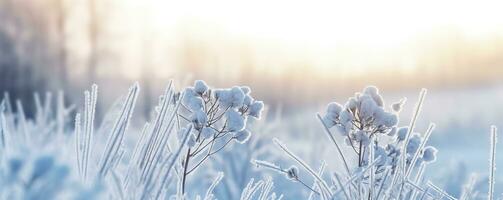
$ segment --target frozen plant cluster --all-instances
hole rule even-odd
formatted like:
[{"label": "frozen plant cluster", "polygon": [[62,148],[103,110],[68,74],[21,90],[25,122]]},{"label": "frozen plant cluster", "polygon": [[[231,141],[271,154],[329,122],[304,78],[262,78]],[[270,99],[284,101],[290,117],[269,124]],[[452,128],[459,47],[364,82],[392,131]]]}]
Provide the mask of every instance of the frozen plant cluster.
[{"label": "frozen plant cluster", "polygon": [[[247,127],[247,118],[250,117],[258,119],[260,118],[264,105],[262,101],[255,100],[251,95],[251,88],[244,86],[235,86],[230,88],[220,89],[211,89],[203,80],[197,80],[192,87],[186,88],[181,98],[181,104],[185,111],[178,114],[181,119],[185,119],[187,125],[193,127],[192,131],[184,131],[188,128],[181,128],[178,135],[179,139],[183,138],[185,133],[189,133],[188,148],[184,156],[184,160],[182,164],[183,169],[182,180],[182,192],[185,192],[185,187],[186,177],[193,172],[210,157],[223,149],[233,141],[237,143],[243,144],[250,138],[251,134]],[[195,164],[189,167],[189,164],[195,160]]]},{"label": "frozen plant cluster", "polygon": [[[288,148],[286,144],[276,138],[272,140],[281,152],[302,167],[303,171],[294,165],[285,168],[277,164],[261,160],[252,160],[253,164],[282,174],[288,179],[298,183],[310,192],[309,199],[331,200],[336,199],[441,199],[456,199],[423,176],[428,164],[436,160],[437,149],[432,146],[427,146],[427,142],[434,129],[435,125],[431,124],[423,135],[413,131],[426,94],[426,90],[422,90],[409,126],[398,127],[399,121],[398,115],[405,102],[405,98],[391,105],[389,109],[385,109],[385,103],[377,88],[372,85],[364,89],[362,93],[357,93],[343,105],[335,102],[328,104],[325,114],[317,116],[330,140],[334,145],[344,171],[325,172],[325,162],[316,170]],[[460,199],[469,199],[473,197],[473,187],[463,193],[467,194]],[[492,152],[491,172],[494,172],[494,160],[495,152]],[[343,148],[350,148],[356,154],[346,154]],[[494,185],[495,180],[491,179],[490,187]],[[347,146],[341,145],[341,138]],[[336,130],[337,134],[333,134],[331,130]],[[305,171],[308,176],[302,176]],[[495,192],[489,192],[490,196]],[[312,183],[307,182],[312,179]]]},{"label": "frozen plant cluster", "polygon": [[[232,143],[242,144],[248,141],[251,135],[246,121],[249,117],[259,119],[264,107],[263,102],[252,99],[250,88],[237,86],[227,89],[211,89],[202,81],[196,81],[193,87],[177,92],[172,80],[160,98],[159,104],[154,108],[152,120],[146,123],[141,130],[129,128],[140,91],[139,84],[134,84],[126,95],[120,98],[105,116],[98,129],[95,120],[98,98],[98,85],[93,85],[90,90],[84,92],[84,106],[78,109],[74,119],[74,125],[70,126],[71,116],[74,106],[67,107],[61,92],[54,106],[49,93],[43,101],[37,94],[35,98],[37,112],[34,119],[30,119],[25,116],[20,101],[16,102],[17,112],[15,112],[7,93],[0,104],[0,199],[200,199],[209,200],[216,199],[214,189],[225,177],[223,172],[210,173],[212,181],[203,183],[204,186],[194,188],[195,184],[191,184],[191,191],[186,191],[188,175],[203,165],[205,161]],[[242,188],[241,199],[281,199],[281,195],[277,196],[273,191],[273,184],[271,180],[250,180],[248,186]],[[130,137],[131,132],[139,137]]]},{"label": "frozen plant cluster", "polygon": [[[325,126],[329,128],[333,128],[344,137],[345,144],[351,147],[358,156],[358,167],[368,166],[371,157],[370,152],[374,152],[372,156],[379,159],[376,164],[377,172],[384,172],[387,165],[391,167],[391,174],[395,173],[399,158],[402,153],[400,147],[405,141],[409,131],[409,127],[398,127],[398,115],[407,99],[404,98],[398,102],[391,104],[389,110],[385,110],[385,103],[376,86],[369,86],[364,89],[362,93],[357,93],[346,102],[343,106],[336,102],[329,103],[325,114],[322,118]],[[407,143],[405,152],[407,160],[407,165],[411,165],[414,161],[414,166],[418,166],[423,163],[429,163],[435,160],[437,151],[433,146],[421,147],[424,140],[425,144],[428,138],[424,137],[419,133],[412,133]],[[415,158],[416,152],[419,152],[419,157]],[[429,137],[429,132],[424,135]],[[420,152],[417,151],[421,148]]]},{"label": "frozen plant cluster", "polygon": [[363,93],[356,93],[355,96],[350,98],[343,106],[335,101],[327,105],[326,113],[323,117],[323,121],[328,128],[335,127],[340,134],[345,137],[345,143],[352,147],[359,157],[359,166],[364,166],[368,164],[367,156],[364,156],[370,152],[368,148],[372,140],[385,134],[392,136],[397,132],[398,116],[401,106],[399,102],[392,105],[393,110],[388,112],[385,109],[384,101],[377,88],[373,86],[370,86],[364,89]]}]

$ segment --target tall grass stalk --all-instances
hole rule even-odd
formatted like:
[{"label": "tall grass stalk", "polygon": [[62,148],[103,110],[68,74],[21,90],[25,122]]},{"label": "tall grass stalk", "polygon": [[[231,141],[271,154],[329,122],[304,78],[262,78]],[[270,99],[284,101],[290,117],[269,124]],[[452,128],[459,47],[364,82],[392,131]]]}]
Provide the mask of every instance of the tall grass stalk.
[{"label": "tall grass stalk", "polygon": [[488,198],[489,200],[493,200],[494,198],[495,179],[496,163],[496,156],[497,136],[497,130],[496,126],[491,126],[491,140],[490,149],[491,147],[490,154],[490,159],[489,168],[490,166],[489,173],[489,181]]}]

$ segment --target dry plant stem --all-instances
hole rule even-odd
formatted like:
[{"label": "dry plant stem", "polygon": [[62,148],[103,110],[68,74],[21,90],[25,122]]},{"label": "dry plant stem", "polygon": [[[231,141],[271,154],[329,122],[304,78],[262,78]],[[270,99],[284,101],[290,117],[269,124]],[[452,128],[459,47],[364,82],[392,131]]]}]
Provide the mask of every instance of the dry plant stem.
[{"label": "dry plant stem", "polygon": [[188,175],[187,173],[188,167],[190,156],[191,149],[189,148],[188,148],[185,158],[184,165],[183,163],[184,169],[182,176],[182,194],[185,194],[186,179]]},{"label": "dry plant stem", "polygon": [[497,130],[496,126],[491,126],[491,143],[490,162],[490,168],[489,183],[488,196],[488,200],[493,200],[494,198],[494,190],[495,180],[496,160],[496,152],[497,134]]},{"label": "dry plant stem", "polygon": [[335,145],[337,149],[342,161],[343,161],[344,165],[345,168],[348,174],[348,176],[351,176],[351,172],[345,158],[344,154],[343,154],[341,149],[339,145],[336,141],[334,137],[331,132],[327,126],[324,122],[320,114],[317,114],[317,118],[319,119],[323,126],[325,130],[329,137]]},{"label": "dry plant stem", "polygon": [[299,158],[295,155],[285,146],[276,138],[274,138],[273,141],[280,149],[284,151],[287,155],[293,159],[299,164],[303,167],[316,179],[320,182],[324,189],[328,192],[330,196],[334,196],[333,195],[330,189],[330,188],[327,184],[322,178],[317,175],[315,171]]},{"label": "dry plant stem", "polygon": [[[260,166],[272,169],[272,170],[280,172],[284,174],[288,174],[288,171],[278,166],[268,165],[262,163],[257,161],[253,162],[257,165],[261,165]],[[322,195],[312,187],[309,186],[303,181],[298,177],[297,176],[294,180],[301,183],[304,187],[308,188],[312,193],[319,195]],[[322,190],[321,192],[323,192]],[[321,191],[321,188],[320,189]]]},{"label": "dry plant stem", "polygon": [[[420,93],[419,99],[413,114],[408,130],[406,137],[402,146],[402,149],[405,150],[408,143],[410,139],[410,136],[413,131],[414,130],[417,119],[421,110],[422,104],[423,104],[426,93],[427,92],[426,89],[422,89]],[[404,152],[402,155],[401,153],[401,160],[402,162],[401,169],[404,170],[406,169],[406,165],[405,154]]]}]

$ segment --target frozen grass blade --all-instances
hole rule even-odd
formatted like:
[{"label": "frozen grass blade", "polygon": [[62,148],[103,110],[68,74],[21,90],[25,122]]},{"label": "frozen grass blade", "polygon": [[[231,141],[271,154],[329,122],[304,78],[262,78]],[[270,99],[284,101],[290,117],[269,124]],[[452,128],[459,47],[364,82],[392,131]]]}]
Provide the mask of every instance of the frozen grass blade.
[{"label": "frozen grass blade", "polygon": [[217,175],[217,177],[215,178],[210,186],[207,191],[205,196],[204,200],[210,200],[214,198],[213,192],[215,187],[217,186],[224,176],[224,173],[222,172],[218,172]]},{"label": "frozen grass blade", "polygon": [[463,188],[462,193],[460,197],[460,200],[462,200],[469,199],[469,198],[471,195],[477,179],[477,175],[476,174],[472,174],[469,181]]},{"label": "frozen grass blade", "polygon": [[89,159],[92,149],[92,145],[94,130],[94,123],[97,100],[98,90],[98,86],[94,84],[90,93],[86,91],[85,96],[86,101],[84,117],[85,117],[84,122],[84,137],[83,135],[84,140],[83,150],[84,157],[82,166],[83,170],[83,177],[85,182],[87,179],[88,169],[89,163]]},{"label": "frozen grass blade", "polygon": [[453,197],[449,194],[438,187],[432,183],[430,182],[428,182],[428,186],[429,186],[434,190],[439,193],[443,196],[451,200],[457,200],[457,199]]},{"label": "frozen grass blade", "polygon": [[138,95],[139,87],[138,83],[135,83],[130,89],[125,102],[123,106],[122,110],[118,118],[115,123],[108,140],[100,162],[98,174],[101,178],[105,177],[112,166],[112,163],[118,154],[119,150],[121,147],[124,135],[129,123]]},{"label": "frozen grass blade", "polygon": [[407,168],[405,178],[408,179],[418,159],[419,155],[424,148],[435,127],[435,124],[431,123],[428,128],[426,132],[422,142],[419,147],[416,151],[414,155],[411,163],[409,167]]},{"label": "frozen grass blade", "polygon": [[83,177],[82,161],[81,144],[81,117],[80,113],[77,113],[75,119],[75,127],[74,131],[75,141],[75,146],[77,166],[78,172],[81,179],[85,179]]},{"label": "frozen grass blade", "polygon": [[325,130],[325,131],[328,135],[331,140],[335,145],[339,154],[340,157],[343,162],[345,168],[349,176],[351,175],[351,172],[348,165],[345,157],[339,145],[335,139],[331,132],[327,126],[324,122],[320,114],[317,114],[317,118],[319,119],[323,126]]},{"label": "frozen grass blade", "polygon": [[352,198],[349,195],[348,191],[347,191],[345,186],[342,183],[340,177],[337,172],[334,172],[334,175],[336,179],[339,186],[343,192],[347,200],[349,200]]},{"label": "frozen grass blade", "polygon": [[[321,177],[323,174],[326,166],[326,162],[324,161],[323,161],[320,166],[319,170],[318,171],[318,175]],[[312,187],[315,191],[316,189],[317,186],[321,191],[321,187],[322,187],[318,181],[314,181],[316,182],[312,184]],[[308,199],[311,200],[314,196],[314,191],[310,191],[310,193]]]},{"label": "frozen grass blade", "polygon": [[170,161],[167,166],[165,174],[161,177],[163,177],[158,189],[156,193],[155,191],[156,197],[155,199],[159,199],[160,196],[162,191],[162,188],[164,188],[167,182],[170,175],[172,169],[174,168],[176,161],[178,161],[178,159],[182,150],[186,145],[188,139],[190,135],[189,133],[191,132],[193,128],[191,124],[187,129],[183,139],[178,148],[174,153],[172,157],[170,157]]},{"label": "frozen grass blade", "polygon": [[17,113],[19,118],[18,131],[20,128],[20,131],[24,140],[27,143],[25,144],[30,144],[30,137],[28,132],[27,121],[24,110],[23,106],[20,100],[17,100],[16,102],[16,106],[18,113]]},{"label": "frozen grass blade", "polygon": [[[405,151],[407,145],[410,139],[410,137],[415,127],[417,119],[419,115],[425,98],[427,91],[427,90],[423,88],[420,93],[418,103],[417,101],[416,107],[413,114],[412,118],[409,125],[408,130],[405,141],[404,142],[401,149]],[[401,167],[405,172],[406,166],[406,162],[405,153],[402,153],[401,156],[401,161],[402,163]],[[406,177],[405,175],[404,178]]]},{"label": "frozen grass blade", "polygon": [[[2,100],[0,103],[0,157],[2,152],[6,147],[6,122],[4,113],[5,109],[5,100]],[[1,160],[1,156],[0,158]]]},{"label": "frozen grass blade", "polygon": [[240,200],[251,200],[254,194],[264,185],[264,181],[259,181],[254,184],[254,179],[251,179],[247,186],[244,188],[241,196]]},{"label": "frozen grass blade", "polygon": [[[161,130],[163,126],[165,119],[168,114],[169,107],[170,103],[170,99],[171,99],[173,95],[172,84],[171,80],[166,89],[162,98],[161,106],[159,111],[153,124],[153,127],[150,134],[149,133],[149,138],[145,147],[146,149],[143,155],[141,156],[142,160],[140,164],[143,167],[141,175],[141,180],[145,180],[150,173],[151,173],[153,161],[155,158],[155,154],[157,154],[159,150],[160,140],[163,136],[161,136],[162,132]],[[176,114],[176,111],[173,111],[173,114]],[[173,122],[171,119],[169,123]]]},{"label": "frozen grass blade", "polygon": [[494,198],[495,177],[496,163],[496,154],[497,134],[497,130],[496,126],[491,126],[491,144],[490,159],[489,168],[490,166],[489,173],[489,183],[488,198],[489,200],[493,200]]},{"label": "frozen grass blade", "polygon": [[333,196],[333,194],[330,189],[330,188],[326,182],[308,165],[298,157],[289,150],[288,149],[279,139],[275,138],[274,137],[273,141],[280,149],[284,151],[287,155],[293,159],[299,164],[305,168],[316,180],[320,182],[323,187],[330,196]]}]

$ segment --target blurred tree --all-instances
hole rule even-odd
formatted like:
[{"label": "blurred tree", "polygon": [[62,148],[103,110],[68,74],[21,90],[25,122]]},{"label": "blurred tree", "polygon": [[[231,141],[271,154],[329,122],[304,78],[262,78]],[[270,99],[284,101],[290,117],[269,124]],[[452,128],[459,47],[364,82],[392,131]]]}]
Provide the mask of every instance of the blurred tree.
[{"label": "blurred tree", "polygon": [[99,14],[97,10],[97,1],[95,0],[89,0],[88,3],[89,25],[88,29],[89,28],[88,32],[89,36],[89,44],[90,50],[88,60],[88,79],[89,83],[94,83],[96,82],[97,70],[99,52],[98,51],[98,36],[100,29],[100,22],[99,24],[100,17],[97,15]]},{"label": "blurred tree", "polygon": [[[25,102],[33,100],[33,93],[36,91],[45,91],[53,80],[57,80],[58,76],[52,76],[54,60],[54,51],[50,36],[50,19],[47,14],[49,12],[39,12],[51,8],[47,4],[43,4],[33,1],[24,1],[4,0],[0,2],[0,31],[0,91],[9,92],[13,100],[18,99]],[[34,113],[34,105],[31,103],[24,103],[24,109],[29,117]]]},{"label": "blurred tree", "polygon": [[66,42],[67,44],[66,29],[67,11],[66,7],[65,0],[55,0],[56,16],[56,29],[58,41],[58,63],[57,63],[60,81],[60,86],[64,91],[68,91],[68,80],[67,57],[67,53]]},{"label": "blurred tree", "polygon": [[141,58],[142,62],[141,73],[141,79],[142,87],[143,95],[142,93],[143,99],[143,114],[145,119],[149,120],[152,107],[156,103],[153,100],[152,87],[154,76],[152,66],[152,53],[153,43],[152,45],[154,35],[151,29],[148,25],[147,21],[149,20],[150,15],[150,11],[149,9],[153,6],[146,6],[147,11],[143,13],[143,18],[144,24],[143,22],[142,43],[142,53]]}]

